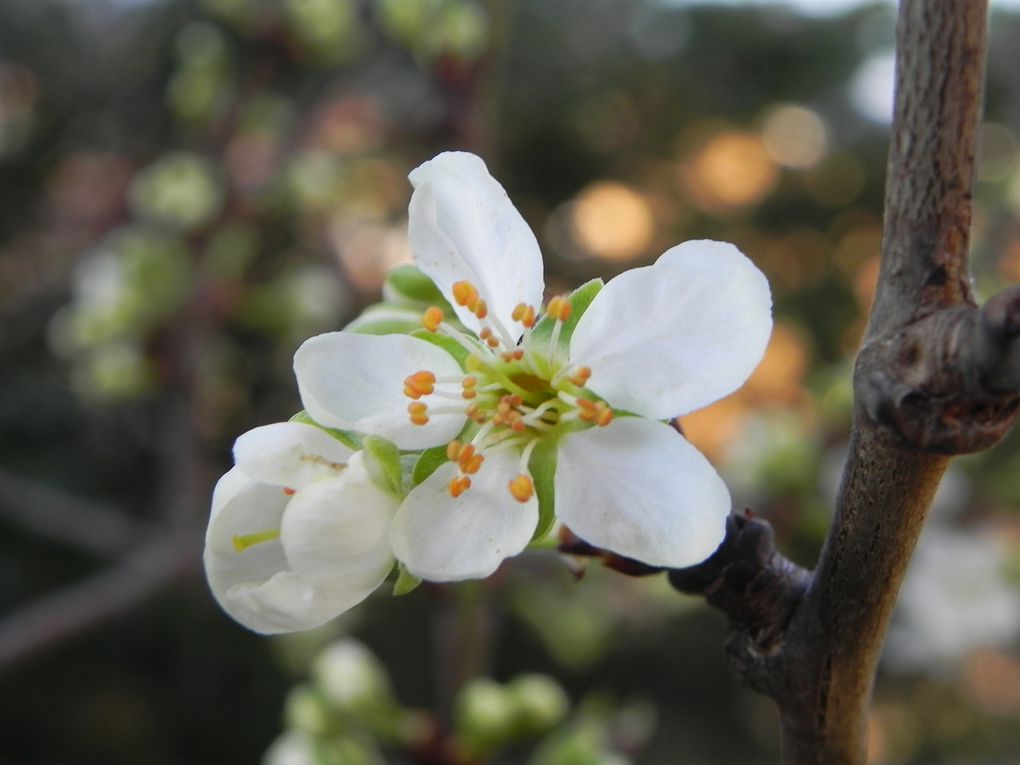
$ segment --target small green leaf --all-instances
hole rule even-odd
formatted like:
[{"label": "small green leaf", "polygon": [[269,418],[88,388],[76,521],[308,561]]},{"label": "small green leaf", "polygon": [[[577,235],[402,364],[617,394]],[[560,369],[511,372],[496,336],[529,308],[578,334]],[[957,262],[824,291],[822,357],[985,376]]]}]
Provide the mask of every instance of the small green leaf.
[{"label": "small green leaf", "polygon": [[357,450],[361,448],[360,438],[354,433],[327,427],[321,425],[312,419],[305,410],[301,410],[290,418],[289,422],[297,422],[311,425],[317,427],[332,436],[345,445],[352,449]]},{"label": "small green leaf", "polygon": [[555,519],[554,482],[557,463],[557,444],[555,440],[545,439],[536,446],[529,459],[528,468],[534,484],[539,506],[539,521],[532,540],[540,540],[547,534],[552,527]]},{"label": "small green leaf", "polygon": [[386,300],[395,302],[420,304],[426,307],[433,305],[444,309],[450,306],[434,283],[414,265],[407,264],[396,267],[387,274],[383,288],[383,295]]},{"label": "small green leaf", "polygon": [[449,336],[431,332],[422,328],[417,331],[410,332],[411,336],[424,340],[440,347],[447,351],[458,363],[462,368],[466,367],[467,360],[470,354],[466,348]]},{"label": "small green leaf", "polygon": [[[573,332],[582,316],[604,285],[604,280],[597,278],[585,283],[573,291],[567,298],[572,308],[571,314],[560,331],[558,353],[564,356]],[[526,336],[526,341],[531,350],[543,356],[552,355],[549,345],[556,320],[546,316]]]},{"label": "small green leaf", "polygon": [[401,462],[399,451],[393,443],[378,436],[368,435],[363,438],[363,447],[366,457],[366,465],[371,479],[377,486],[399,497],[404,497]]},{"label": "small green leaf", "polygon": [[414,486],[419,485],[431,475],[439,467],[448,460],[446,453],[446,446],[437,446],[424,450],[416,463],[412,472],[412,482]]},{"label": "small green leaf", "polygon": [[410,573],[401,562],[398,566],[398,575],[396,581],[394,582],[392,594],[395,596],[403,596],[413,591],[422,583],[422,579]]}]

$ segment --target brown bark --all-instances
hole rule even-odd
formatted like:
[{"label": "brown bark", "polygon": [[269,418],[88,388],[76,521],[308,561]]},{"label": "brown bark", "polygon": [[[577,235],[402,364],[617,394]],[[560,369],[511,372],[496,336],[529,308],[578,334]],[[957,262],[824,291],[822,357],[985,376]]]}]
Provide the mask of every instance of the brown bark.
[{"label": "brown bark", "polygon": [[1020,398],[1020,287],[1007,288],[979,310],[973,303],[967,264],[975,152],[984,68],[987,7],[983,0],[902,0],[898,21],[896,99],[888,169],[882,261],[876,298],[854,373],[855,411],[850,448],[831,529],[814,573],[802,572],[773,550],[765,522],[749,517],[731,525],[723,545],[711,559],[692,569],[670,572],[671,581],[680,591],[701,593],[731,618],[727,655],[738,678],[775,699],[781,714],[785,763],[854,765],[864,762],[867,742],[867,718],[875,669],[902,578],[950,455],[985,449],[998,441],[1014,423]]}]

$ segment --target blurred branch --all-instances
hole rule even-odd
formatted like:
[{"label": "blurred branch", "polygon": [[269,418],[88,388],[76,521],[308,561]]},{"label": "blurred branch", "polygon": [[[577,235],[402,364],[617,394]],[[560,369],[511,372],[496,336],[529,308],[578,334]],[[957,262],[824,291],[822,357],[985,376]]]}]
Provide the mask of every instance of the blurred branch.
[{"label": "blurred branch", "polygon": [[200,568],[201,534],[195,530],[188,532],[165,533],[138,547],[102,572],[78,582],[52,595],[40,598],[20,610],[0,620],[0,671],[6,669],[133,608],[174,583],[197,574]]},{"label": "blurred branch", "polygon": [[147,523],[135,519],[112,506],[86,499],[23,477],[0,468],[0,519],[18,526],[40,536],[69,545],[99,556],[109,556],[121,553],[150,530]]}]

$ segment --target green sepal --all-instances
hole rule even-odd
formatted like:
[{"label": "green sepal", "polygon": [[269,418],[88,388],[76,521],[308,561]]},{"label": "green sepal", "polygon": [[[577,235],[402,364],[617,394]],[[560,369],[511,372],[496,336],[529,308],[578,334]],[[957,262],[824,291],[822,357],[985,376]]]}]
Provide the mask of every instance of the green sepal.
[{"label": "green sepal", "polygon": [[366,466],[371,480],[380,488],[400,498],[404,497],[402,468],[399,451],[393,443],[380,437],[372,435],[367,435],[362,439],[363,449],[366,456]]},{"label": "green sepal", "polygon": [[301,410],[290,418],[289,422],[295,422],[302,423],[314,426],[329,434],[345,445],[354,450],[358,450],[362,448],[361,441],[357,434],[339,429],[325,427],[313,420],[305,410]]},{"label": "green sepal", "polygon": [[392,594],[399,597],[408,594],[417,588],[421,584],[423,580],[419,577],[409,572],[402,563],[398,563],[398,574],[393,586]]},{"label": "green sepal", "polygon": [[554,481],[557,463],[557,442],[552,439],[543,439],[534,449],[529,458],[528,469],[531,475],[539,505],[539,521],[532,539],[539,540],[546,536],[552,527],[555,520]]},{"label": "green sepal", "polygon": [[[563,324],[560,333],[557,354],[565,358],[571,336],[581,317],[604,285],[604,281],[600,278],[596,278],[585,283],[573,291],[567,298],[572,308],[570,316]],[[549,346],[553,329],[556,323],[555,319],[545,315],[526,336],[525,342],[532,351],[544,357],[552,355]]]},{"label": "green sepal", "polygon": [[449,308],[449,304],[433,281],[411,263],[395,267],[387,274],[383,287],[384,300],[393,302],[419,304],[427,307],[431,305],[444,309],[445,314]]},{"label": "green sepal", "polygon": [[419,329],[410,333],[412,337],[418,338],[431,343],[447,351],[458,363],[462,369],[466,368],[467,360],[470,354],[466,348],[449,336],[431,332],[423,328]]},{"label": "green sepal", "polygon": [[444,463],[449,461],[446,452],[446,446],[436,446],[423,451],[415,464],[412,474],[412,485],[415,486],[419,485],[433,473]]},{"label": "green sepal", "polygon": [[344,327],[344,331],[374,335],[399,334],[408,334],[422,327],[422,310],[385,302],[374,304],[368,307],[356,318]]}]

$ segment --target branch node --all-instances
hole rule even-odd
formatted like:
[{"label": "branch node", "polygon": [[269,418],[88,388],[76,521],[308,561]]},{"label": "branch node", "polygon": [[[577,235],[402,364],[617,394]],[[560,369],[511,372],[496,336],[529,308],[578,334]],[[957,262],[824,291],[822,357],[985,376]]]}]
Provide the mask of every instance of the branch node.
[{"label": "branch node", "polygon": [[671,570],[668,575],[672,586],[680,592],[704,596],[709,604],[726,613],[730,621],[730,633],[725,646],[728,663],[738,678],[763,693],[773,696],[779,676],[775,670],[780,657],[779,651],[788,625],[810,582],[810,572],[786,559],[775,548],[774,532],[768,522],[746,511],[728,517],[725,539],[715,553],[702,563],[688,568]]},{"label": "branch node", "polygon": [[982,309],[961,305],[934,311],[900,330],[866,344],[859,355],[856,370],[856,390],[866,415],[907,447],[938,454],[960,454],[983,450],[997,443],[1012,426],[1020,410],[1020,284],[999,292]]}]

